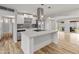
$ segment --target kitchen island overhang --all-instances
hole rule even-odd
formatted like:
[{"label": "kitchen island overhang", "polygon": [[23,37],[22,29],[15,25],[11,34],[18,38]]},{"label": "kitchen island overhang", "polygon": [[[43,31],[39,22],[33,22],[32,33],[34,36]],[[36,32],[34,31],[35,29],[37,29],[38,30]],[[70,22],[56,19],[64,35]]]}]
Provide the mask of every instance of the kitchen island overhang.
[{"label": "kitchen island overhang", "polygon": [[21,37],[22,35],[21,40],[21,47],[25,54],[32,54],[36,51],[44,47],[49,44],[58,40],[58,37],[57,30],[45,31],[41,31],[37,32],[32,30],[26,30],[26,31],[21,33]]}]

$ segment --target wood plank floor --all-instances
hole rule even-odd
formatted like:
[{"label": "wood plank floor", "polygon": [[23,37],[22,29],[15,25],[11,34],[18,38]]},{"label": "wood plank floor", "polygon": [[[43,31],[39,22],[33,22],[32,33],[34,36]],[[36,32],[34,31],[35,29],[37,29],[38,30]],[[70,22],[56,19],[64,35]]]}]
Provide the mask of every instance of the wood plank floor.
[{"label": "wood plank floor", "polygon": [[[52,43],[37,51],[36,52],[34,52],[34,54],[78,54],[79,53],[79,41],[78,40],[79,40],[79,37],[78,36],[79,36],[79,34],[77,35],[76,34],[72,34],[72,33],[60,32],[58,34],[59,35],[58,43],[56,44],[55,43]],[[7,44],[7,46],[9,46],[8,48],[9,48],[9,50],[10,50],[11,54],[14,54],[17,53],[17,52],[14,52],[14,50],[18,51],[18,53],[21,53],[22,54],[23,52],[21,48],[21,41],[20,41],[15,44],[12,42],[11,41],[9,42],[7,41],[7,43],[5,44],[5,47],[6,47],[6,44]],[[0,49],[0,53],[4,54],[4,53],[7,53],[5,52],[5,48],[4,48],[4,50],[3,49]],[[69,38],[71,37],[70,34],[74,36],[72,36],[73,38]],[[17,50],[14,47],[15,47],[15,45],[17,46]],[[13,48],[15,49],[13,50]],[[6,51],[8,51],[7,49]],[[77,37],[78,37],[78,38]],[[10,44],[9,44],[10,43]],[[12,43],[13,43],[13,44]],[[10,48],[9,47],[10,47]],[[9,53],[10,54],[10,53]]]},{"label": "wood plank floor", "polygon": [[[57,44],[53,43],[52,43],[45,47],[35,52],[35,54],[78,54],[79,52],[79,45],[76,44],[76,41],[74,45],[71,40],[73,39],[70,39],[70,34],[72,33],[60,32],[59,33],[59,40]],[[76,35],[75,38],[76,40]]]}]

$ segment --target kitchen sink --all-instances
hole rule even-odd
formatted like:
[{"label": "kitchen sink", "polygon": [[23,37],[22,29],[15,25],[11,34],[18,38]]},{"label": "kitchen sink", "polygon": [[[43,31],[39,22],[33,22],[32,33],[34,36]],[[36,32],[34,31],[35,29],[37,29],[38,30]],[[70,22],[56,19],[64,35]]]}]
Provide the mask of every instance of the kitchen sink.
[{"label": "kitchen sink", "polygon": [[17,30],[17,32],[23,32],[27,30],[22,29],[24,30]]}]

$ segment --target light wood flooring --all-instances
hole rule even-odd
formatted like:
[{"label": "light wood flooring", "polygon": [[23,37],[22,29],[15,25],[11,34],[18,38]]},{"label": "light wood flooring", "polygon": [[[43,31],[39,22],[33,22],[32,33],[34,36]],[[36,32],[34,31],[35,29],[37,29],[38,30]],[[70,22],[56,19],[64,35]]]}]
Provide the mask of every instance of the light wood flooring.
[{"label": "light wood flooring", "polygon": [[[34,54],[78,54],[79,53],[79,34],[77,33],[77,34],[75,33],[74,35],[73,33],[67,33],[67,32],[58,32],[58,37],[60,38],[58,39],[58,43],[56,44],[55,43],[52,43],[44,47],[42,49],[39,50],[38,51],[34,52]],[[9,54],[11,53],[11,54],[16,54],[16,53],[19,53],[20,54],[20,53],[22,54],[24,52],[21,50],[21,41],[18,42],[15,44],[12,41],[9,41],[9,42],[7,41],[7,43],[5,45],[4,49],[2,48],[0,49],[0,53],[4,54],[5,52],[6,54],[8,53],[7,51],[9,51]],[[9,46],[6,48],[6,45]],[[5,48],[7,49],[6,51]],[[15,47],[16,47],[16,50]],[[14,50],[13,50],[14,47]],[[8,49],[8,48],[10,48]],[[78,35],[77,34],[78,34]],[[71,35],[71,36],[70,35]],[[15,45],[16,45],[16,46]],[[0,46],[1,47],[1,46]],[[17,46],[17,47],[16,47]]]},{"label": "light wood flooring", "polygon": [[[76,42],[72,43],[72,39],[70,39],[70,35],[71,33],[66,33],[66,32],[59,32],[59,40],[58,40],[58,43],[56,44],[55,43],[52,43],[47,46],[35,52],[35,54],[78,54],[79,53],[79,45],[78,44],[76,44]],[[75,41],[77,36],[75,35],[74,39],[75,38]],[[78,42],[77,43],[78,43]],[[75,44],[74,44],[75,43]]]}]

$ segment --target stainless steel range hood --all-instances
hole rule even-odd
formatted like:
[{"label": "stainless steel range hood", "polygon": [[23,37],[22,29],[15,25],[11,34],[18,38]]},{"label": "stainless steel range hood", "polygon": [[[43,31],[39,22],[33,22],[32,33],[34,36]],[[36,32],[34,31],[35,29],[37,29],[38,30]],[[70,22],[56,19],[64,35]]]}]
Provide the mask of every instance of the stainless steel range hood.
[{"label": "stainless steel range hood", "polygon": [[44,9],[42,8],[37,8],[37,21],[36,19],[37,30],[44,30],[44,23],[43,25],[44,21]]},{"label": "stainless steel range hood", "polygon": [[42,20],[43,14],[44,16],[44,12],[43,8],[38,8],[37,10],[37,14],[38,20]]}]

